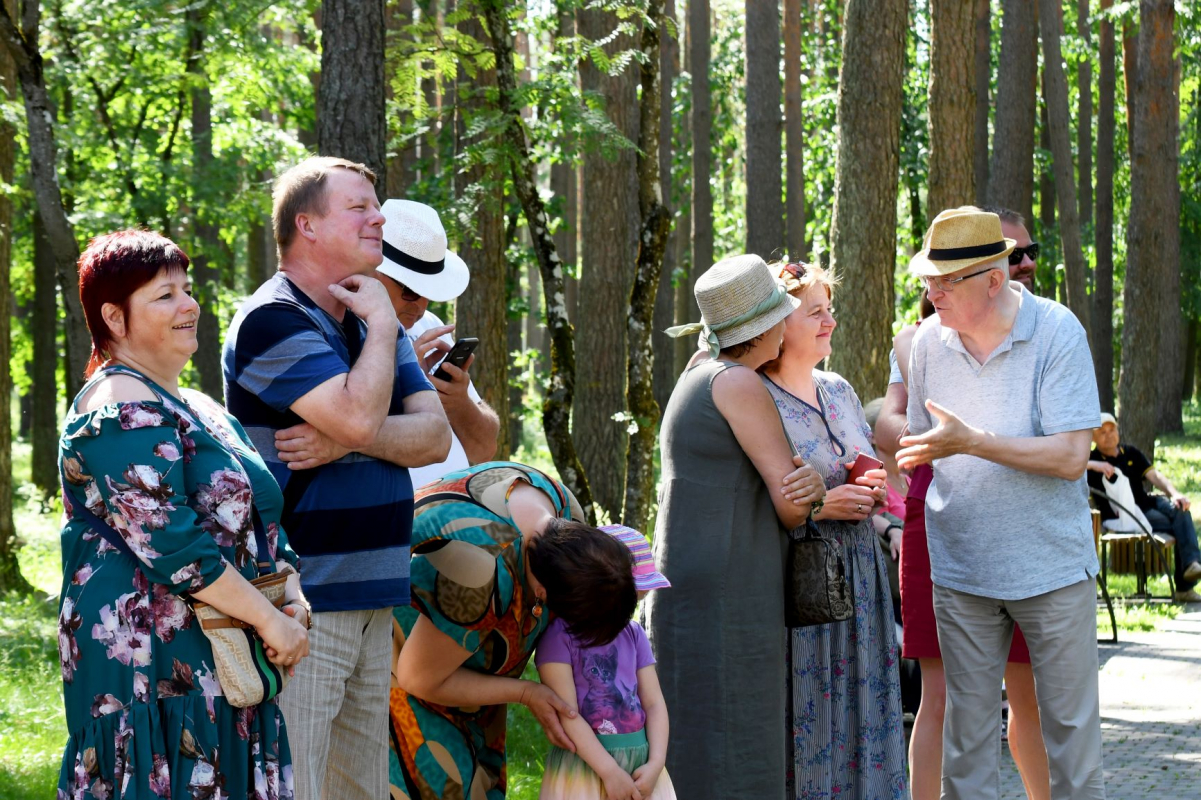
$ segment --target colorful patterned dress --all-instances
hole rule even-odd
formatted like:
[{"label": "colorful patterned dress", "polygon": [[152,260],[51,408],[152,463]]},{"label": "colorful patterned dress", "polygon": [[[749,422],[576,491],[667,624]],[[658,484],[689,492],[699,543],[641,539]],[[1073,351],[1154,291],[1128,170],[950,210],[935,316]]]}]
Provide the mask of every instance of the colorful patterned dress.
[{"label": "colorful patterned dress", "polygon": [[[559,516],[583,521],[582,509],[565,487],[533,468],[510,462],[491,462],[451,473],[417,491],[412,543],[411,606],[394,609],[394,649],[397,653],[419,617],[424,616],[471,654],[463,666],[481,673],[519,679],[552,615],[533,616],[533,592],[526,586],[521,534],[508,511],[508,495],[518,481],[525,481],[547,494]],[[391,746],[390,780],[392,798],[412,800],[474,799],[503,800],[506,790],[506,760],[505,743],[507,705],[462,708],[442,707],[408,695],[393,682],[390,700]]]},{"label": "colorful patterned dress", "polygon": [[[790,690],[788,721],[792,753],[788,797],[800,800],[835,797],[850,800],[880,800],[906,797],[905,746],[899,680],[899,658],[886,562],[870,518],[859,523],[830,520],[815,523],[825,532],[843,542],[855,603],[855,617],[843,622],[792,629],[788,663]],[[828,490],[846,482],[848,463],[860,452],[874,455],[862,406],[852,387],[837,374],[815,370],[813,374],[821,407],[817,409],[764,378],[798,453],[825,478]]]},{"label": "colorful patterned dress", "polygon": [[[58,799],[161,798],[280,800],[292,797],[291,760],[282,717],[274,700],[240,710],[224,701],[211,650],[185,596],[210,584],[232,563],[246,578],[256,577],[256,548],[251,519],[252,500],[266,525],[270,556],[297,563],[278,524],[283,502],[278,486],[238,425],[219,405],[200,393],[185,391],[183,404],[151,383],[160,400],[116,403],[84,413],[70,412],[60,444],[60,471],[67,490],[64,500],[66,523],[61,534],[64,580],[61,592],[58,642],[69,736],[59,777]],[[83,505],[118,531],[138,557],[137,563],[115,549],[74,513]],[[145,378],[124,367],[109,367],[94,378],[80,393],[82,397],[101,375],[120,372]]]}]

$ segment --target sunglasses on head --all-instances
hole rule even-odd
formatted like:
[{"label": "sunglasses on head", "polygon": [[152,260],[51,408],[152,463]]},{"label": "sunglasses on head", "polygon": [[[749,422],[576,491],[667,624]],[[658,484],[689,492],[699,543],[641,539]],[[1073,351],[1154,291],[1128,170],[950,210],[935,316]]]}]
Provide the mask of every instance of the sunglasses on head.
[{"label": "sunglasses on head", "polygon": [[1018,266],[1023,260],[1024,256],[1028,256],[1033,261],[1037,260],[1040,252],[1040,246],[1038,242],[1032,242],[1024,248],[1016,247],[1011,251],[1008,257],[1009,264],[1012,266]]},{"label": "sunglasses on head", "polygon": [[784,277],[785,272],[798,280],[802,280],[806,273],[808,268],[807,264],[800,262],[790,262],[782,266],[779,277]]}]

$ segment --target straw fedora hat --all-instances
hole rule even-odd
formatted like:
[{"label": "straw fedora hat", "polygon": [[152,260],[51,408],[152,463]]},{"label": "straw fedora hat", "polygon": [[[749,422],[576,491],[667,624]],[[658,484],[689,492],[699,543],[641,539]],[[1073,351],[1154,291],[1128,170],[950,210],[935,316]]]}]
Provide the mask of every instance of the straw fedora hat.
[{"label": "straw fedora hat", "polygon": [[675,327],[668,332],[676,336],[701,332],[701,348],[708,346],[712,355],[716,355],[713,348],[722,349],[748,341],[765,332],[787,317],[801,302],[788,294],[764,261],[759,255],[747,254],[730,257],[718,262],[698,278],[694,292],[702,317],[702,323]]},{"label": "straw fedora hat", "polygon": [[437,212],[428,205],[409,200],[389,199],[382,205],[381,210],[385,217],[382,233],[384,258],[377,271],[395,280],[419,295],[435,302],[449,301],[461,295],[469,283],[470,275],[467,265],[461,258],[447,249],[447,237]]},{"label": "straw fedora hat", "polygon": [[923,249],[914,256],[910,263],[910,271],[920,276],[937,276],[949,274],[971,266],[997,260],[1009,255],[1017,241],[1003,237],[999,216],[971,206],[942,211],[934,220],[926,236]]}]

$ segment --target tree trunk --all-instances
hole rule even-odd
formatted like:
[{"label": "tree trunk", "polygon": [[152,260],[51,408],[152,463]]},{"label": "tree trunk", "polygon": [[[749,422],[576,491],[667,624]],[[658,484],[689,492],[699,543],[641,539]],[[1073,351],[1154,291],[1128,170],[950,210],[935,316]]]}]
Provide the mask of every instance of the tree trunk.
[{"label": "tree trunk", "polygon": [[843,32],[843,55],[838,104],[839,138],[832,231],[832,266],[842,278],[840,293],[855,300],[842,306],[839,342],[830,359],[831,368],[845,377],[862,397],[882,396],[887,385],[892,332],[900,123],[902,111],[905,47],[908,25],[907,0],[848,0]]},{"label": "tree trunk", "polygon": [[[689,74],[689,118],[680,126],[682,151],[689,153],[690,168],[687,173],[688,183],[681,194],[687,198],[683,203],[683,212],[679,221],[677,241],[678,260],[684,273],[674,288],[674,324],[683,324],[693,321],[695,310],[693,288],[698,271],[695,247],[694,208],[698,198],[694,170],[697,158],[703,158],[708,163],[709,153],[697,154],[693,147],[693,126],[696,121],[696,105],[698,101],[698,78],[693,69],[694,64],[692,50],[694,35],[692,10],[697,1],[707,6],[707,0],[688,0],[685,13],[684,38],[681,53],[683,71]],[[673,340],[674,374],[680,376],[696,348],[696,343],[682,337]],[[712,252],[712,230],[710,226],[707,241],[711,258]],[[704,93],[708,97],[708,75],[704,79]],[[707,184],[703,191],[709,199],[711,212],[711,197]],[[706,58],[709,52],[707,46],[704,51]]]},{"label": "tree trunk", "polygon": [[1077,0],[1077,32],[1083,44],[1077,65],[1078,121],[1077,166],[1079,178],[1079,217],[1083,240],[1087,242],[1091,236],[1093,224],[1092,145],[1092,68],[1091,57],[1092,51],[1090,13],[1090,0]]},{"label": "tree trunk", "polygon": [[645,11],[648,23],[642,26],[640,48],[643,57],[640,68],[641,91],[637,167],[641,221],[635,275],[628,304],[627,333],[628,348],[627,375],[629,413],[636,428],[631,435],[626,464],[625,494],[622,521],[637,530],[647,530],[654,498],[656,437],[660,413],[653,391],[653,372],[652,325],[657,294],[672,216],[664,205],[659,170],[660,123],[662,112],[660,97],[660,33],[666,20],[660,0],[649,0]]},{"label": "tree trunk", "polygon": [[[577,369],[578,391],[573,430],[579,438],[578,450],[597,502],[614,519],[623,505],[625,468],[628,437],[625,424],[615,421],[613,416],[626,411],[627,305],[629,301],[638,246],[639,219],[636,156],[632,149],[624,149],[610,158],[599,152],[585,153],[582,227],[584,256],[579,299],[579,316],[589,322],[580,329]],[[619,76],[604,75],[590,58],[580,63],[581,87],[604,98],[605,115],[620,133],[632,142],[638,139],[637,64],[631,63]],[[578,13],[578,35],[593,42],[612,37],[603,48],[611,56],[637,44],[630,33],[610,37],[619,25],[615,12],[585,7]]]},{"label": "tree trunk", "polygon": [[[1043,293],[1052,299],[1062,300],[1059,271],[1053,267],[1058,263],[1059,255],[1055,234],[1056,223],[1055,184],[1053,168],[1050,160],[1043,158],[1039,163],[1038,197],[1039,201],[1039,225],[1038,238],[1045,244],[1041,259],[1043,263],[1052,267],[1048,272],[1050,282]],[[1051,147],[1050,142],[1049,121],[1046,98],[1045,73],[1043,79],[1039,110],[1038,144],[1041,151],[1045,154],[1050,152]]]},{"label": "tree trunk", "polygon": [[192,168],[192,211],[195,221],[195,244],[191,249],[193,281],[201,313],[197,328],[198,348],[192,359],[199,374],[201,392],[219,401],[223,392],[223,378],[221,362],[221,323],[219,314],[220,256],[223,252],[218,226],[210,220],[210,189],[219,181],[213,170],[212,126],[211,111],[212,101],[205,69],[205,37],[210,5],[199,4],[190,7],[186,15],[190,40],[187,70],[190,77]]},{"label": "tree trunk", "polygon": [[1064,70],[1060,43],[1063,25],[1060,4],[1045,0],[1039,2],[1040,26],[1043,49],[1045,91],[1050,125],[1049,132],[1055,175],[1055,185],[1059,215],[1059,231],[1065,266],[1066,304],[1084,326],[1087,333],[1091,330],[1087,289],[1087,269],[1083,252],[1073,164],[1067,82]]},{"label": "tree trunk", "polygon": [[1184,373],[1181,389],[1181,400],[1183,404],[1191,400],[1196,377],[1197,345],[1198,336],[1201,332],[1201,322],[1195,317],[1190,319],[1185,327],[1185,352],[1183,364]]},{"label": "tree trunk", "polygon": [[30,438],[32,447],[31,468],[31,480],[46,497],[59,492],[58,470],[57,383],[57,364],[58,358],[56,337],[57,305],[54,255],[40,214],[35,210],[33,218],[34,245],[33,264],[34,296],[31,304],[30,331],[32,341]]},{"label": "tree trunk", "polygon": [[[711,186],[712,134],[712,114],[710,76],[710,0],[688,0],[688,49],[691,80],[691,115],[692,191],[691,195],[692,251],[688,280],[686,321],[700,321],[694,298],[694,288],[698,277],[714,264],[713,198]],[[685,363],[696,350],[696,342],[682,336],[680,350],[686,351]]]},{"label": "tree trunk", "polygon": [[7,3],[0,7],[0,39],[14,63],[25,104],[32,190],[45,225],[64,302],[65,332],[67,358],[66,365],[68,401],[79,386],[91,349],[91,337],[86,326],[78,291],[78,261],[80,252],[73,228],[66,213],[56,171],[57,155],[53,127],[54,118],[45,85],[42,56],[38,48],[37,27],[38,4],[34,3],[22,30],[18,29]]},{"label": "tree trunk", "polygon": [[499,0],[489,0],[483,4],[486,26],[496,54],[497,82],[497,106],[505,122],[504,135],[514,154],[511,169],[514,189],[520,200],[541,272],[548,324],[552,338],[549,384],[543,403],[543,424],[548,446],[561,479],[582,506],[589,521],[595,521],[595,510],[587,478],[576,453],[570,430],[570,424],[575,385],[574,335],[565,309],[562,263],[548,229],[546,211],[536,184],[534,166],[521,121],[520,110],[515,104],[517,86],[513,55],[513,41],[503,3]]},{"label": "tree trunk", "polygon": [[1142,0],[1140,7],[1140,26],[1138,36],[1138,77],[1135,94],[1134,135],[1131,163],[1131,206],[1127,236],[1127,254],[1121,372],[1119,381],[1120,423],[1124,439],[1154,458],[1160,378],[1160,329],[1166,309],[1163,288],[1168,271],[1178,267],[1168,259],[1177,250],[1179,210],[1172,187],[1177,181],[1176,105],[1173,52],[1175,11],[1171,0]]},{"label": "tree trunk", "polygon": [[[1114,353],[1113,332],[1114,268],[1113,258],[1114,194],[1115,87],[1116,83],[1114,27],[1108,16],[1102,13],[1100,21],[1097,145],[1096,225],[1096,268],[1094,277],[1093,340],[1092,345],[1102,410],[1112,412],[1114,408]],[[1113,0],[1100,0],[1103,13],[1111,7]]]},{"label": "tree trunk", "polygon": [[1127,16],[1123,24],[1123,69],[1125,92],[1125,102],[1127,133],[1127,154],[1134,153],[1136,93],[1139,71],[1138,30]]},{"label": "tree trunk", "polygon": [[[31,592],[33,587],[23,577],[17,557],[18,540],[13,518],[13,490],[11,401],[13,386],[10,364],[13,295],[11,286],[13,211],[11,195],[5,192],[0,198],[0,309],[5,310],[0,316],[0,397],[3,401],[4,414],[0,430],[0,591]],[[16,131],[13,123],[0,120],[0,178],[6,186],[13,186],[16,155]],[[0,78],[6,97],[16,97],[16,66],[12,55],[0,51]],[[3,0],[5,16],[15,13],[15,0]]]},{"label": "tree trunk", "polygon": [[[473,230],[464,232],[458,243],[458,254],[471,266],[471,281],[455,304],[456,337],[472,336],[480,339],[471,371],[475,388],[497,414],[501,423],[498,435],[497,459],[508,459],[520,443],[520,430],[514,439],[509,421],[513,412],[509,394],[510,344],[508,339],[507,272],[504,210],[504,166],[475,165],[455,177],[456,193],[462,198],[469,186],[481,186],[478,210],[472,216]],[[457,94],[462,109],[456,114],[456,151],[471,145],[462,115],[463,111],[480,112],[485,106],[487,93],[497,84],[495,70],[478,70],[473,80],[463,74]],[[483,42],[487,34],[475,16],[460,22],[460,31]]]},{"label": "tree trunk", "polygon": [[989,203],[1010,208],[1022,214],[1028,222],[1032,217],[1037,67],[1038,36],[1034,0],[1003,0],[1001,47],[998,75],[992,158],[988,188]]},{"label": "tree trunk", "polygon": [[386,145],[385,96],[384,3],[380,0],[322,0],[321,89],[317,98],[318,150],[320,154],[345,158],[364,164],[376,174],[376,194],[382,202],[386,197]]},{"label": "tree trunk", "polygon": [[[1161,341],[1157,365],[1160,377],[1157,432],[1162,433],[1184,433],[1181,398],[1183,374],[1183,352],[1184,320],[1182,315],[1181,290],[1180,230],[1178,221],[1164,243],[1166,256],[1162,283],[1160,289],[1162,298]],[[1171,64],[1171,92],[1168,98],[1169,105],[1170,140],[1176,156],[1172,163],[1170,181],[1164,186],[1172,220],[1180,220],[1179,147],[1179,102],[1180,62],[1174,57]]]},{"label": "tree trunk", "polygon": [[975,76],[975,102],[973,168],[975,181],[976,205],[987,204],[989,175],[989,104],[991,77],[991,0],[975,0],[975,35],[974,40]]},{"label": "tree trunk", "polygon": [[768,260],[778,256],[785,243],[784,236],[781,171],[781,133],[780,30],[779,7],[777,0],[746,0],[746,210],[747,252],[756,253]]},{"label": "tree trunk", "polygon": [[807,259],[805,248],[806,218],[804,168],[804,122],[802,106],[803,94],[801,82],[802,55],[801,21],[803,0],[784,0],[784,76],[786,167],[786,248],[789,261]]},{"label": "tree trunk", "polygon": [[[577,259],[577,242],[579,234],[579,165],[573,156],[572,160],[555,162],[551,166],[551,190],[554,197],[560,199],[561,219],[554,238],[557,250],[563,261],[566,305],[569,320],[575,319],[578,289],[578,280],[573,276]],[[559,40],[567,40],[576,35],[575,13],[570,0],[557,0],[558,29],[557,36]],[[574,142],[568,141],[563,143],[565,149],[572,150]],[[549,364],[549,352],[546,357]]]},{"label": "tree trunk", "polygon": [[930,17],[932,21],[929,97],[930,145],[927,215],[932,218],[943,210],[971,203],[975,201],[974,164],[976,124],[974,23],[974,0],[932,0]]},{"label": "tree trunk", "polygon": [[[682,236],[678,223],[670,229],[664,253],[656,297],[652,337],[652,346],[654,354],[653,385],[655,401],[661,411],[666,405],[676,380],[674,352],[675,340],[665,334],[665,330],[674,324],[674,296],[673,273],[678,262],[676,241]],[[672,87],[674,75],[678,68],[679,45],[671,30],[664,26],[661,33],[660,54],[660,97],[658,153],[658,170],[662,203],[672,206],[673,110]],[[663,14],[675,24],[675,0],[665,0]]]}]

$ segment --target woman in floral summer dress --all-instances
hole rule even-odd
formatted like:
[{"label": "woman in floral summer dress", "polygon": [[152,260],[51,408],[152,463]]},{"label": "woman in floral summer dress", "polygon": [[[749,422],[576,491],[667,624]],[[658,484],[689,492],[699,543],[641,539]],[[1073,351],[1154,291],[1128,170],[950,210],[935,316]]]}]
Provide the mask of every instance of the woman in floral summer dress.
[{"label": "woman in floral summer dress", "polygon": [[788,797],[801,799],[838,797],[847,800],[898,800],[906,796],[905,747],[898,667],[898,653],[886,564],[870,518],[886,500],[884,469],[871,471],[855,485],[847,483],[848,465],[861,452],[872,456],[871,435],[859,400],[849,383],[837,374],[815,368],[831,351],[833,277],[817,266],[787,264],[779,275],[791,295],[802,301],[787,321],[780,357],[764,367],[763,377],[799,455],[825,476],[827,491],[822,508],[812,515],[817,527],[843,544],[856,614],[846,621],[792,629],[788,654],[790,696],[788,726],[792,754]]},{"label": "woman in floral summer dress", "polygon": [[[291,797],[291,766],[283,720],[274,699],[248,708],[232,708],[223,697],[211,648],[187,601],[194,597],[255,626],[273,663],[292,667],[307,654],[307,609],[295,575],[289,577],[287,605],[279,612],[246,580],[257,575],[251,507],[257,508],[266,529],[269,557],[283,568],[297,562],[278,523],[283,504],[280,490],[237,422],[207,396],[178,388],[179,374],[195,350],[198,307],[190,295],[187,256],[167,238],[144,231],[123,231],[95,239],[80,260],[80,295],[94,343],[88,381],[69,411],[59,449],[66,521],[61,536],[64,572],[58,638],[69,737],[59,778],[58,798],[165,798],[274,800]],[[81,516],[84,507],[116,529],[137,557],[136,562],[103,539]]]}]

